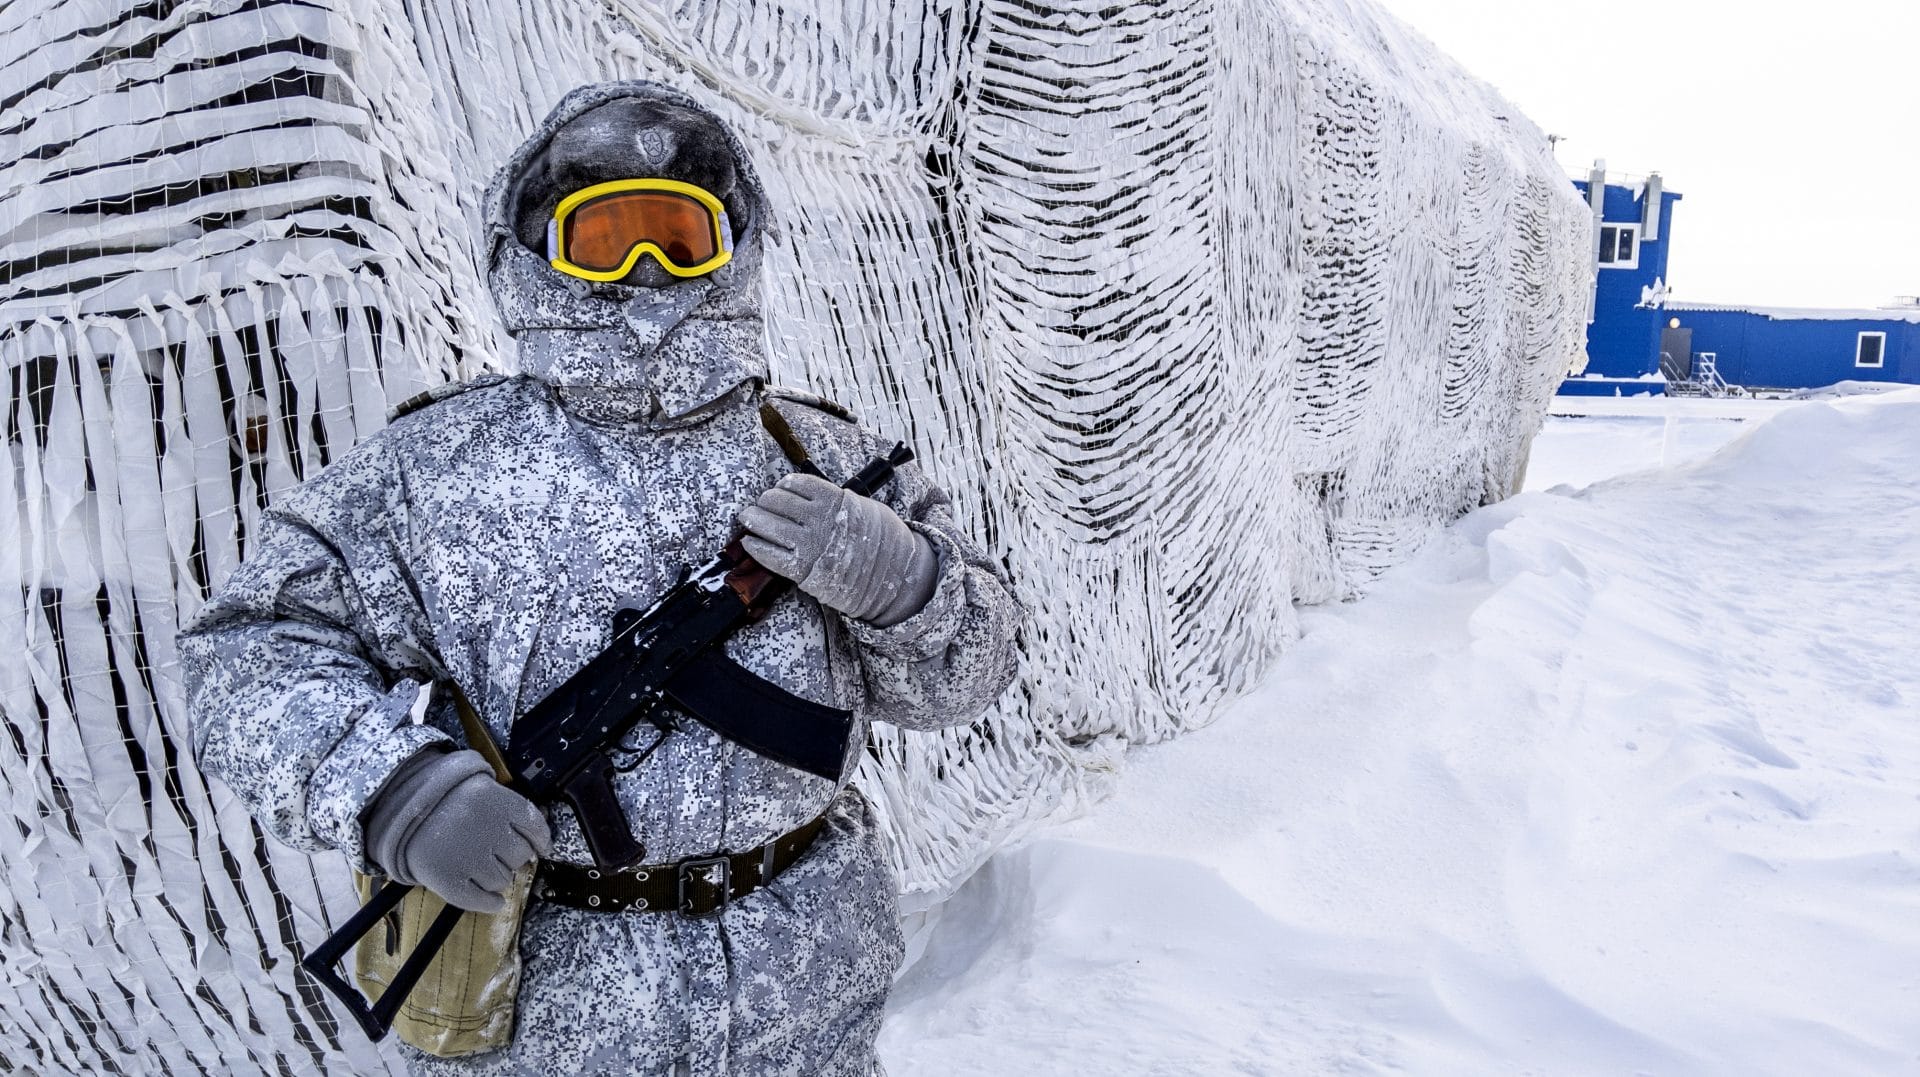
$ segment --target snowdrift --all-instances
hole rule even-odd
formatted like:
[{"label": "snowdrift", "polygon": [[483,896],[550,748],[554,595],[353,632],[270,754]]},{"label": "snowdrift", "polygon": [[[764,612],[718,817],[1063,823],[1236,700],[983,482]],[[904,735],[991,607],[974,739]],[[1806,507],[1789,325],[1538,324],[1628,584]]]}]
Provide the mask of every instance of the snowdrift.
[{"label": "snowdrift", "polygon": [[[899,986],[881,1047],[892,1069],[912,1074],[1101,1073],[1730,1074],[1910,1074],[1920,1062],[1914,970],[1920,967],[1920,666],[1911,657],[1920,617],[1920,392],[1872,402],[1798,406],[1746,433],[1704,463],[1524,496],[1470,516],[1352,605],[1307,612],[1305,635],[1253,695],[1211,729],[1134,755],[1117,794],[1086,819],[991,861],[946,905],[922,959]],[[1546,441],[1574,432],[1591,451],[1580,422],[1559,422]]]},{"label": "snowdrift", "polygon": [[1015,575],[1033,610],[1020,688],[974,728],[910,740],[883,733],[861,779],[893,826],[902,885],[923,904],[942,895],[999,844],[1053,810],[1095,793],[1123,747],[1203,724],[1258,676],[1296,632],[1294,606],[1346,596],[1457,514],[1510,491],[1553,386],[1578,357],[1587,280],[1587,219],[1535,126],[1371,5],[1345,0],[1087,6],[991,0],[808,5],[470,0],[67,4],[24,0],[0,12],[0,415],[0,553],[0,768],[13,825],[0,831],[0,1057],[36,1072],[341,1072],[386,1066],[291,970],[289,956],[350,906],[340,865],[270,846],[186,758],[172,643],[175,630],[244,555],[265,504],[383,423],[386,408],[426,384],[512,363],[473,264],[479,191],[495,165],[561,93],[582,81],[649,75],[712,98],[764,151],[759,164],[784,214],[770,257],[770,337],[779,377],[841,400],[912,441]]}]

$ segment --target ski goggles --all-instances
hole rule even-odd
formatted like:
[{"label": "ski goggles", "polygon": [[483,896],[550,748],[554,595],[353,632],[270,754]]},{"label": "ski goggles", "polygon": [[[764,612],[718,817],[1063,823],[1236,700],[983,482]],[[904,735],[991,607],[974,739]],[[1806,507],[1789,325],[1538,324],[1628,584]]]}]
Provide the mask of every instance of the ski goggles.
[{"label": "ski goggles", "polygon": [[649,255],[669,273],[682,278],[704,275],[725,265],[732,256],[731,226],[723,203],[711,193],[692,184],[661,178],[636,178],[610,181],[586,187],[567,196],[557,206],[548,227],[548,256],[554,269],[589,281],[616,281],[628,276],[643,255]]}]

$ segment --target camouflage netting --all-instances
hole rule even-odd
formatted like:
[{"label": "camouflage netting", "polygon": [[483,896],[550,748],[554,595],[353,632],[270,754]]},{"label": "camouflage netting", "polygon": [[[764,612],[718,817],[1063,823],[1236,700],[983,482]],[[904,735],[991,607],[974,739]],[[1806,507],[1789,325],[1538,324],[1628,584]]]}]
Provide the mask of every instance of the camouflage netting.
[{"label": "camouflage netting", "polygon": [[186,756],[173,634],[244,555],[265,504],[384,423],[385,409],[425,385],[513,364],[474,264],[480,188],[562,92],[584,81],[650,76],[703,96],[755,141],[783,226],[769,253],[770,343],[778,378],[840,400],[914,444],[974,529],[1009,565],[1033,611],[1018,688],[976,727],[940,735],[881,734],[860,778],[889,821],[909,901],[933,902],[1013,834],[1096,793],[1125,747],[1206,724],[1294,635],[1294,605],[1345,597],[1459,513],[1510,490],[1554,386],[1581,349],[1590,222],[1534,125],[1364,0],[1141,3],[1115,8],[991,0],[841,3],[285,0],[17,0],[0,11],[0,552],[0,651],[0,788],[14,826],[0,826],[0,1073],[381,1072],[391,1061],[340,1019],[291,958],[353,906],[341,863],[272,846]]}]

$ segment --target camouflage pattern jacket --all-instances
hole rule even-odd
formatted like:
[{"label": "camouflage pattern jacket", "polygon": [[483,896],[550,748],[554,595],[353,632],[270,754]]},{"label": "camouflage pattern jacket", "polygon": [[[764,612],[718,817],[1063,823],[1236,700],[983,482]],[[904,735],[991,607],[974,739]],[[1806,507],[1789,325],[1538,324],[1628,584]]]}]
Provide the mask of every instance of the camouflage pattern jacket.
[{"label": "camouflage pattern jacket", "polygon": [[[521,376],[483,381],[399,419],[277,503],[243,564],[182,636],[196,753],[277,838],[304,849],[336,849],[365,871],[360,817],[392,771],[421,747],[460,738],[458,720],[434,681],[458,683],[502,743],[513,720],[607,645],[616,608],[646,604],[735,535],[737,513],[792,468],[757,413],[769,395],[827,476],[839,482],[892,443],[829,411],[766,391],[759,300],[759,211],[722,271],[665,288],[579,287],[511,238],[501,186],[563,121],[615,95],[681,96],[643,82],[575,90],[507,167],[490,196],[492,289],[521,351]],[[758,846],[827,810],[830,825],[808,854],[769,886],[703,921],[668,913],[593,914],[535,901],[524,928],[518,1030],[510,1048],[462,1060],[412,1056],[415,1072],[456,1074],[870,1074],[881,1008],[902,951],[884,839],[857,791],[762,758],[689,721],[615,787],[651,863]],[[1010,683],[1017,606],[999,569],[955,526],[946,496],[912,463],[877,495],[934,545],[941,565],[934,595],[919,613],[887,629],[848,620],[796,592],[725,644],[740,664],[806,698],[855,711],[854,756],[870,719],[921,729],[969,721]],[[567,808],[552,808],[556,860],[591,860]],[[748,167],[742,204],[765,199]]]}]

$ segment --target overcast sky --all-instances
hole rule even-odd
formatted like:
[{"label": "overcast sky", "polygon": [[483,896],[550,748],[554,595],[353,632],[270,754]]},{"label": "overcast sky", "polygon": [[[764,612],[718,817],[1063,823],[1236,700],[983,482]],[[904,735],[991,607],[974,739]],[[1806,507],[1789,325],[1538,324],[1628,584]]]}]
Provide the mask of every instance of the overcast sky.
[{"label": "overcast sky", "polygon": [[1800,306],[1877,306],[1920,291],[1920,0],[1628,0],[1576,5],[1550,0],[1378,0],[1478,76],[1492,83],[1549,133],[1567,136],[1557,150],[1562,165],[1582,176],[1598,156],[1615,172],[1662,172],[1669,188],[1686,196],[1675,209],[1669,283],[1677,300]]}]

